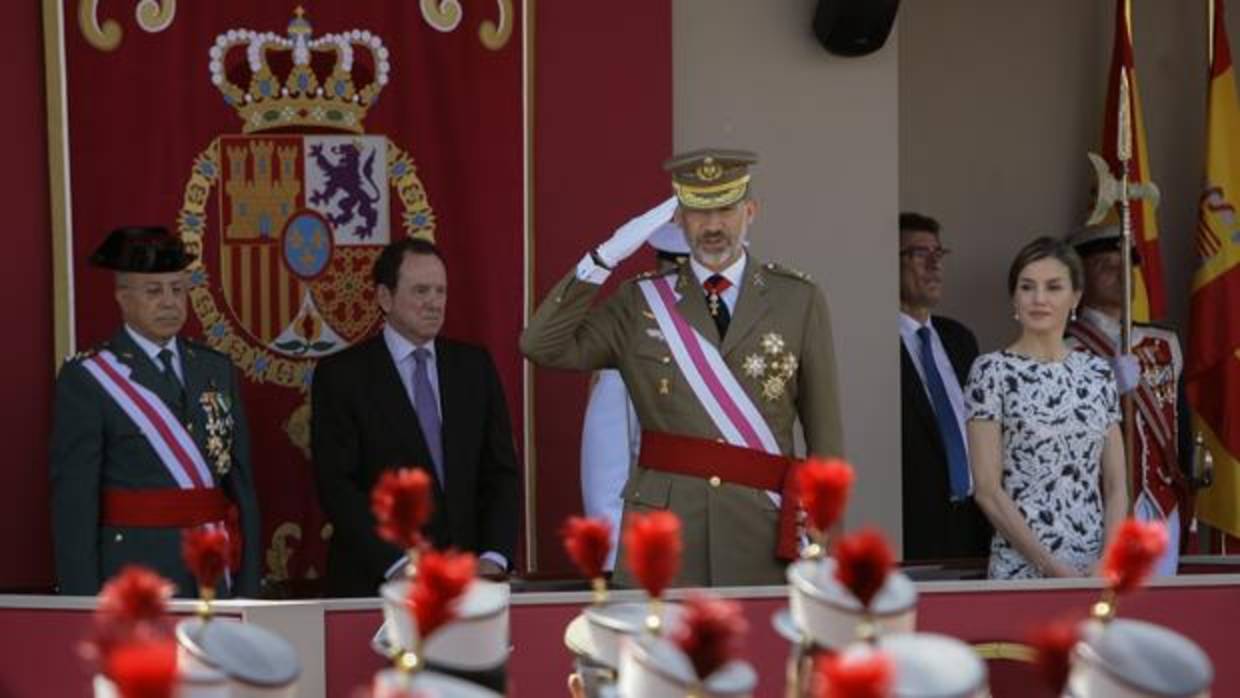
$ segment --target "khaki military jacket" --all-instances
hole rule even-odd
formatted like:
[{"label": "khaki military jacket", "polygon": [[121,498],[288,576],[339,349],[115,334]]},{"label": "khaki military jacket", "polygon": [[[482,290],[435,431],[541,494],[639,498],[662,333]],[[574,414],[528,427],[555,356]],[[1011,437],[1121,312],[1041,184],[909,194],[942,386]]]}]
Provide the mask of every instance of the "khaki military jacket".
[{"label": "khaki military jacket", "polygon": [[[722,343],[707,308],[704,295],[688,263],[664,272],[645,274],[623,283],[613,295],[595,307],[591,306],[601,286],[580,280],[573,271],[553,287],[521,336],[521,349],[528,358],[544,367],[583,370],[617,368],[624,378],[643,429],[714,440],[723,438],[678,368],[637,282],[662,275],[674,275],[679,313],[704,339],[718,347],[728,367],[761,413],[784,454],[793,454],[795,423],[801,421],[808,453],[821,456],[840,455],[843,449],[832,333],[827,302],[821,290],[805,275],[772,263],[763,263],[749,255],[728,330]],[[734,485],[712,486],[708,480],[648,470],[638,464],[624,491],[626,510],[669,509],[681,516],[685,547],[681,585],[783,584],[782,566],[774,557],[778,508],[765,491]],[[627,579],[622,549],[617,565],[618,580]]]}]

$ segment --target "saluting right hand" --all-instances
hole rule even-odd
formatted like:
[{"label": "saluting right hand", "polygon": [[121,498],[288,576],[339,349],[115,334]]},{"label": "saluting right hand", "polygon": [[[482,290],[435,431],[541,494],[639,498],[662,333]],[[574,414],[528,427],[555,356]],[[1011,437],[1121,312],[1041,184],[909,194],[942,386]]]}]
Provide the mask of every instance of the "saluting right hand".
[{"label": "saluting right hand", "polygon": [[620,226],[609,239],[596,248],[597,255],[608,268],[613,268],[634,253],[653,233],[658,228],[672,218],[678,204],[676,196],[672,196],[655,207]]}]

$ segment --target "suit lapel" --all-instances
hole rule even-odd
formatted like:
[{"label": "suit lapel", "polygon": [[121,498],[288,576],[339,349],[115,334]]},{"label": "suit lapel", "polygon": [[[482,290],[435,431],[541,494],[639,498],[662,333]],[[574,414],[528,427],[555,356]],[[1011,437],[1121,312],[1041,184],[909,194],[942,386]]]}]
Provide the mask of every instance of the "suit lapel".
[{"label": "suit lapel", "polygon": [[457,385],[462,376],[457,363],[459,357],[450,343],[441,338],[436,340],[436,366],[438,381],[441,416],[441,435],[444,461],[443,467],[446,478],[451,479],[453,474],[450,465],[455,454],[460,453],[455,437],[459,430],[453,427],[461,423],[461,413],[466,405],[459,397],[469,394]]},{"label": "suit lapel", "polygon": [[680,296],[677,306],[679,313],[702,337],[717,347],[719,346],[719,337],[718,330],[706,307],[705,296],[693,273],[689,263],[684,263],[680,267],[675,289]]},{"label": "suit lapel", "polygon": [[432,466],[429,461],[429,451],[421,434],[420,424],[403,382],[381,332],[370,339],[368,364],[370,368],[369,391],[380,409],[380,413],[389,417],[392,430],[402,445],[401,452],[412,454],[426,470],[439,485]]},{"label": "suit lapel", "polygon": [[957,336],[949,323],[936,323],[935,328],[956,376],[957,383],[962,389],[968,378],[968,372],[971,367],[967,363],[963,346],[957,340]]},{"label": "suit lapel", "polygon": [[205,364],[198,359],[197,350],[188,345],[184,340],[178,340],[181,358],[181,364],[184,380],[187,404],[186,409],[194,422],[199,422],[199,415],[203,414],[201,406],[197,404],[197,397],[210,390],[220,390],[219,386],[213,385],[209,377],[204,370]]},{"label": "suit lapel", "polygon": [[902,399],[909,402],[927,427],[929,431],[935,435],[936,443],[941,444],[941,436],[938,429],[938,423],[929,400],[924,384],[908,352],[903,339],[900,339],[900,350],[902,374],[905,378],[902,385]]},{"label": "suit lapel", "polygon": [[766,283],[761,264],[751,256],[747,260],[742,286],[739,290],[738,299],[721,350],[721,354],[727,355],[753,330],[757,322],[771,310],[765,297]]}]

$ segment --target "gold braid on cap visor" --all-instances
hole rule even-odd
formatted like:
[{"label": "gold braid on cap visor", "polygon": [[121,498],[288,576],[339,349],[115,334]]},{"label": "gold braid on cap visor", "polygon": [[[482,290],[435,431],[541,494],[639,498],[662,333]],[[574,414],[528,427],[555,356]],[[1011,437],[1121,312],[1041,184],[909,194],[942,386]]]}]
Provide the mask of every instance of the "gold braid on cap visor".
[{"label": "gold braid on cap visor", "polygon": [[696,209],[704,209],[717,208],[728,206],[742,199],[746,192],[751,175],[746,174],[740,178],[719,184],[704,186],[673,182],[673,187],[680,203],[687,208]]}]

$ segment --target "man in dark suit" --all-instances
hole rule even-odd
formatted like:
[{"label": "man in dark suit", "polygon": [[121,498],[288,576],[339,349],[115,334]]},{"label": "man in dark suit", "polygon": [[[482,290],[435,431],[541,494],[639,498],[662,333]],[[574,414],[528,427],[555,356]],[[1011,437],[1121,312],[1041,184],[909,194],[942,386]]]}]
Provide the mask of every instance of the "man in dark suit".
[{"label": "man in dark suit", "polygon": [[957,321],[930,313],[943,296],[942,258],[949,252],[940,243],[940,224],[932,218],[914,213],[900,214],[900,316],[901,350],[903,526],[904,560],[931,560],[986,556],[993,529],[973,501],[963,423],[964,411],[962,387],[979,349],[973,332]]},{"label": "man in dark suit", "polygon": [[253,596],[259,592],[260,522],[249,451],[249,436],[237,375],[228,358],[208,347],[177,336],[186,321],[189,281],[185,270],[195,259],[177,238],[162,228],[123,228],[112,232],[90,260],[93,265],[116,272],[116,297],[124,324],[110,340],[65,362],[57,380],[50,459],[51,503],[57,578],[61,594],[92,595],[125,564],[140,562],[176,583],[179,596],[198,596],[197,588],[181,557],[182,530],[198,526],[223,526],[242,553],[219,594]]},{"label": "man in dark suit", "polygon": [[438,249],[428,241],[404,238],[385,247],[373,268],[377,300],[387,319],[384,329],[373,337],[319,362],[312,382],[312,450],[320,501],[334,528],[325,580],[326,593],[335,596],[372,596],[401,559],[402,551],[378,538],[370,508],[370,490],[384,469],[411,466],[426,469],[434,482],[434,513],[426,531],[436,547],[450,546],[480,554],[479,574],[502,577],[513,559],[518,521],[519,480],[510,421],[501,383],[487,350],[441,337],[447,293],[446,270]]}]

